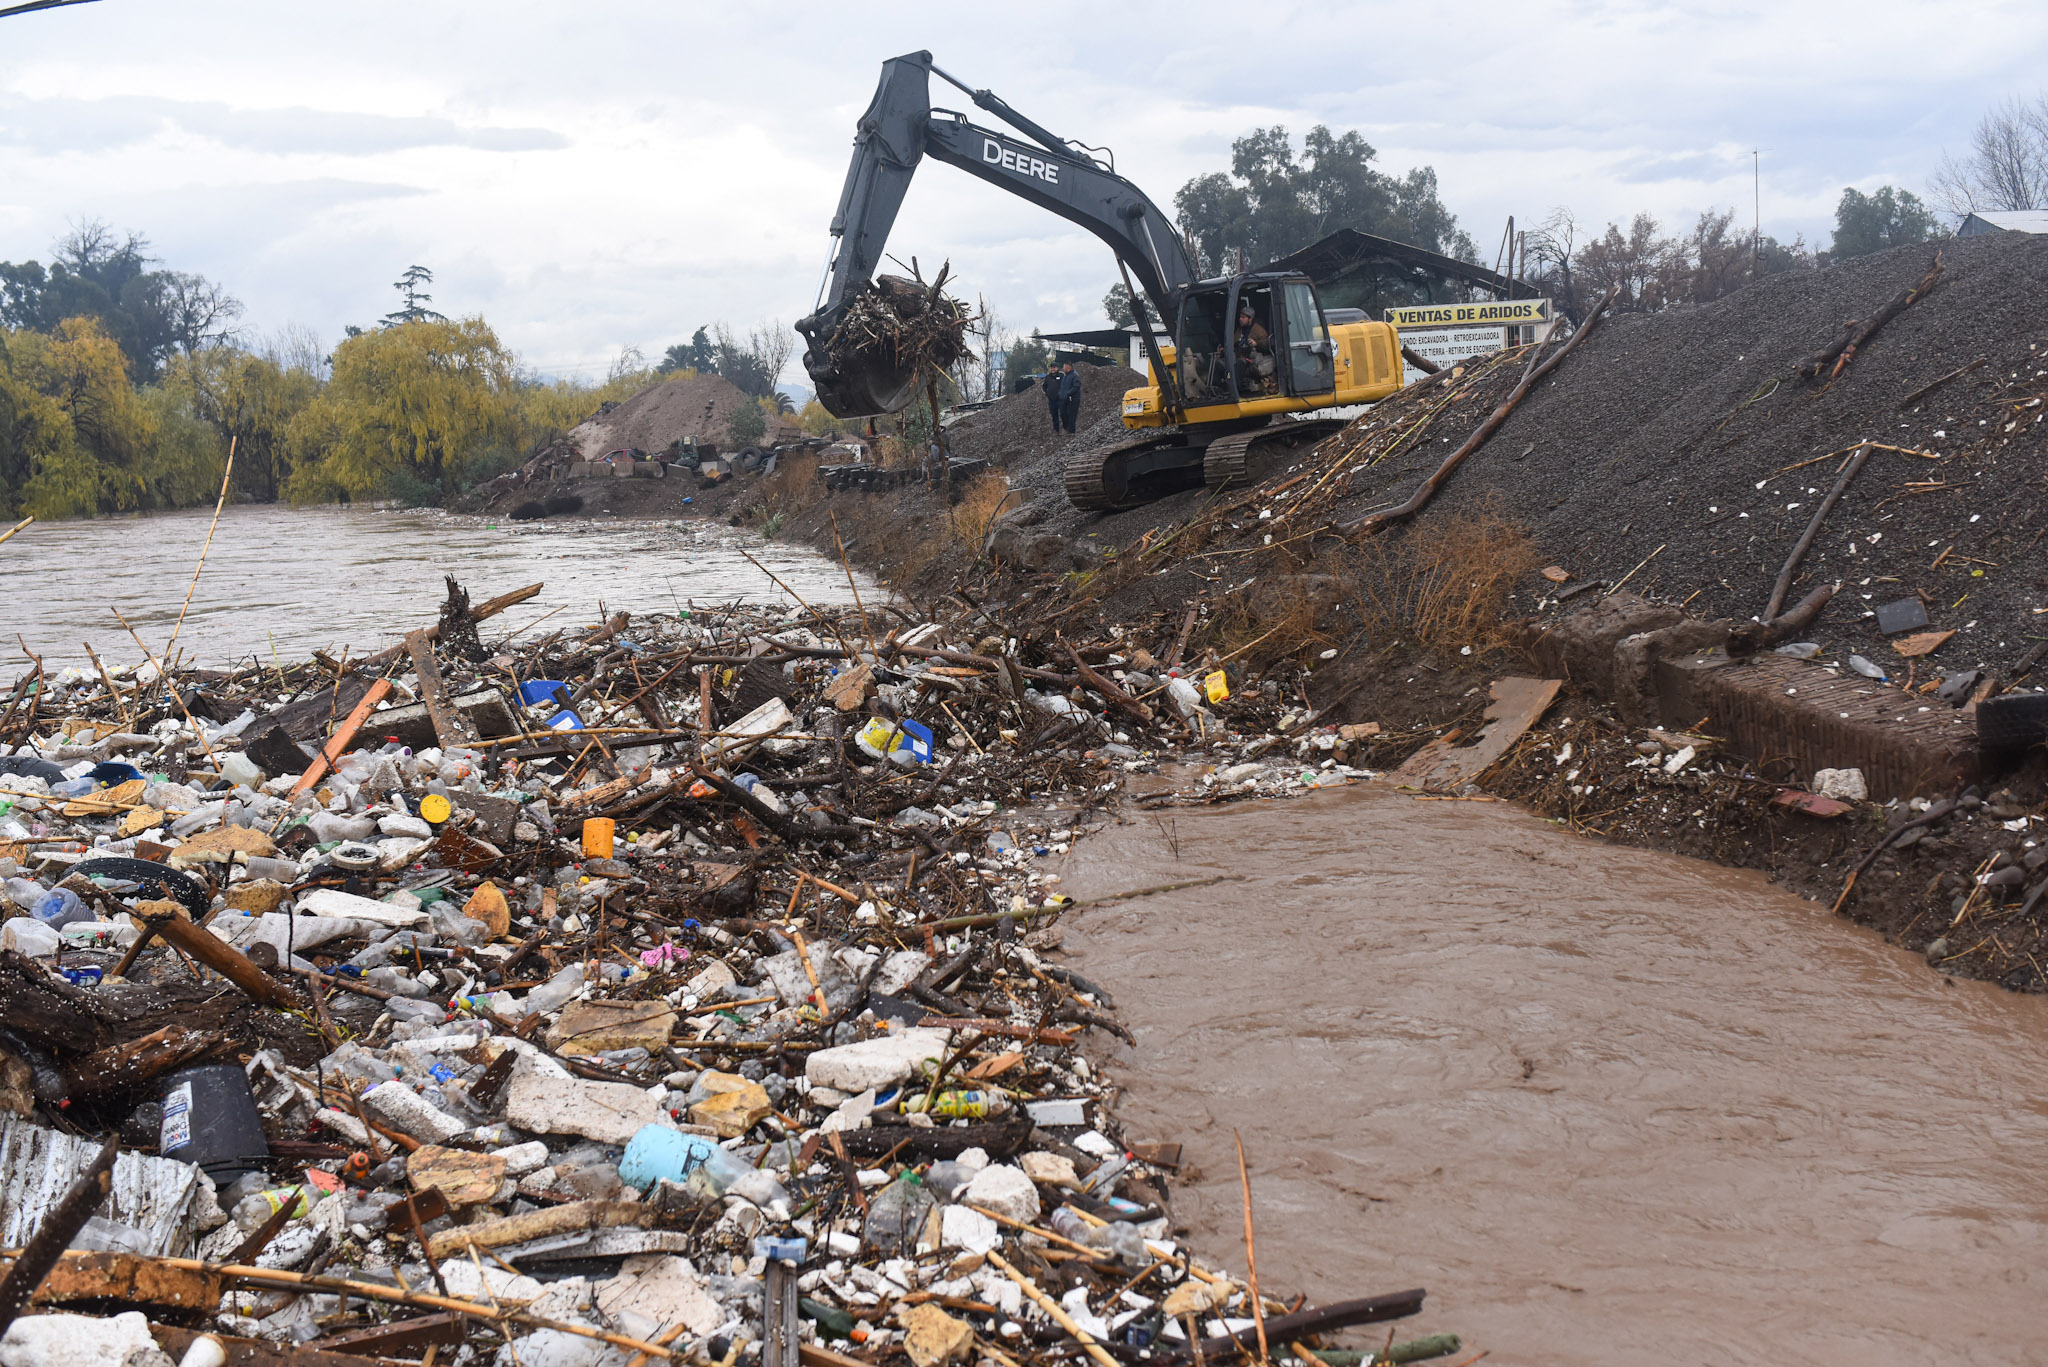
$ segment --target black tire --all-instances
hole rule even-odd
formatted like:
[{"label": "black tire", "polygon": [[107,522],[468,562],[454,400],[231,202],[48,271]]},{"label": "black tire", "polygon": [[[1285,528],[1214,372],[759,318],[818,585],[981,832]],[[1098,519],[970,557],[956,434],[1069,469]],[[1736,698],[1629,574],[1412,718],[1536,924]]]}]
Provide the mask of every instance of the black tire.
[{"label": "black tire", "polygon": [[1987,755],[2017,758],[2019,754],[2048,740],[2048,693],[2009,694],[1988,699],[1978,704],[1976,711],[1976,724],[1980,750]]}]

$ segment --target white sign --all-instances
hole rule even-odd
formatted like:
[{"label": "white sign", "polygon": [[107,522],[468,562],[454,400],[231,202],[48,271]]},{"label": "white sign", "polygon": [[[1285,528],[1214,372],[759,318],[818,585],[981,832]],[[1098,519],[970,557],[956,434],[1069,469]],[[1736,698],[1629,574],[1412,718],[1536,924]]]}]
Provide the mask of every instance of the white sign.
[{"label": "white sign", "polygon": [[[1441,367],[1455,364],[1475,355],[1488,354],[1503,349],[1507,344],[1508,328],[1500,326],[1403,329],[1399,336],[1403,346]],[[1405,368],[1404,383],[1411,384],[1424,377],[1424,373],[1410,365]]]}]

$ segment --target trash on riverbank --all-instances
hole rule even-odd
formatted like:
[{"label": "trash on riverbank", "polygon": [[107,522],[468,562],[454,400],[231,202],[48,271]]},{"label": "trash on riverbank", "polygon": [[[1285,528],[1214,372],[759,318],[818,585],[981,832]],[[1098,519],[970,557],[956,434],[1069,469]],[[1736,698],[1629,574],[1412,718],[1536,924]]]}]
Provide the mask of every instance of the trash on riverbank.
[{"label": "trash on riverbank", "polygon": [[[173,1355],[210,1332],[246,1363],[452,1351],[455,1361],[808,1363],[997,1361],[1224,1362],[1269,1348],[1348,1365],[1373,1351],[1332,1346],[1341,1329],[1416,1315],[1420,1290],[1311,1308],[1261,1296],[1172,1236],[1167,1145],[1127,1143],[1083,1048],[1090,1030],[1122,1035],[1107,991],[1058,964],[1059,915],[1076,905],[1036,863],[1100,820],[1123,783],[1186,742],[1277,754],[1193,778],[1185,801],[1298,790],[1354,776],[1304,714],[1225,660],[1162,666],[1172,641],[1019,639],[985,608],[922,621],[892,604],[833,614],[731,607],[485,642],[477,625],[527,589],[473,606],[454,583],[440,621],[375,654],[163,675],[158,666],[26,675],[0,725],[13,751],[0,791],[7,944],[0,957],[0,1171],[34,1170],[6,1230],[41,1311],[129,1312]],[[112,1199],[65,1183],[116,1138]],[[51,1327],[18,1320],[0,1360]]]}]

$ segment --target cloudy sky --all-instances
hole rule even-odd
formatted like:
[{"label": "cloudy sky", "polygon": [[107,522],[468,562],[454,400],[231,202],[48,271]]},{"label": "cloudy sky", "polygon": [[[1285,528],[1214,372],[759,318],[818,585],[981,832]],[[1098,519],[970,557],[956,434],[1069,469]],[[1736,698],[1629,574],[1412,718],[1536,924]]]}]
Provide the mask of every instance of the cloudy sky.
[{"label": "cloudy sky", "polygon": [[[246,302],[251,329],[306,324],[328,340],[393,308],[390,280],[415,261],[435,270],[437,308],[486,317],[531,366],[560,375],[598,376],[623,345],[658,353],[702,322],[791,322],[813,304],[852,134],[884,58],[917,48],[1065,136],[1114,147],[1119,169],[1166,206],[1187,177],[1226,166],[1231,138],[1259,126],[1360,128],[1391,171],[1433,164],[1447,201],[1489,256],[1509,213],[1527,224],[1563,204],[1592,226],[1645,209],[1674,224],[1709,206],[1751,206],[1751,148],[1762,148],[1762,227],[1824,245],[1842,186],[1923,185],[1944,148],[1959,147],[1988,103],[2047,84],[2048,5],[2005,1],[1783,0],[1769,4],[1516,3],[1318,4],[849,5],[423,0],[313,6],[221,0],[105,0],[0,20],[0,259],[41,258],[70,222],[92,217],[147,234],[166,263],[215,276]],[[1019,328],[1096,326],[1113,260],[1086,234],[952,170],[925,165],[890,244],[928,265],[949,257],[961,285]]]}]

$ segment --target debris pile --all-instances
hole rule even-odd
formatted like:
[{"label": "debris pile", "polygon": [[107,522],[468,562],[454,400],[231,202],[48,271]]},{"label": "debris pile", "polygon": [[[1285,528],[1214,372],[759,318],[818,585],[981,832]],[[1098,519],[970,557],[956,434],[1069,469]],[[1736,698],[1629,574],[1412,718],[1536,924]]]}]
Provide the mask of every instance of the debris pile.
[{"label": "debris pile", "polygon": [[830,345],[834,363],[850,370],[868,358],[883,357],[895,368],[928,372],[943,371],[967,353],[965,333],[970,316],[962,305],[942,292],[950,270],[943,265],[936,280],[927,286],[922,279],[883,274],[876,278],[873,289],[861,291],[850,299],[847,312]]},{"label": "debris pile", "polygon": [[1417,1314],[1420,1290],[1313,1308],[1264,1296],[1173,1238],[1168,1189],[1178,1146],[1122,1136],[1084,1037],[1122,1033],[1109,992],[1056,962],[1066,898],[1035,861],[1063,849],[1170,742],[1272,750],[1286,721],[1314,768],[1256,762],[1209,777],[1209,790],[1292,790],[1353,775],[1270,690],[1224,666],[1181,677],[1179,643],[1018,637],[984,608],[946,621],[742,608],[610,621],[525,642],[486,642],[477,625],[539,586],[473,605],[453,582],[441,621],[374,655],[165,676],[160,667],[31,673],[0,720],[0,876],[0,1240],[11,1286],[45,1314],[13,1321],[0,1361],[32,1360],[55,1335],[133,1363],[173,1360],[210,1335],[238,1362],[339,1362],[338,1354],[512,1363],[914,1363],[1209,1363],[1287,1354],[1343,1366],[1453,1352],[1454,1335],[1365,1350],[1330,1347],[1338,1330]]}]

